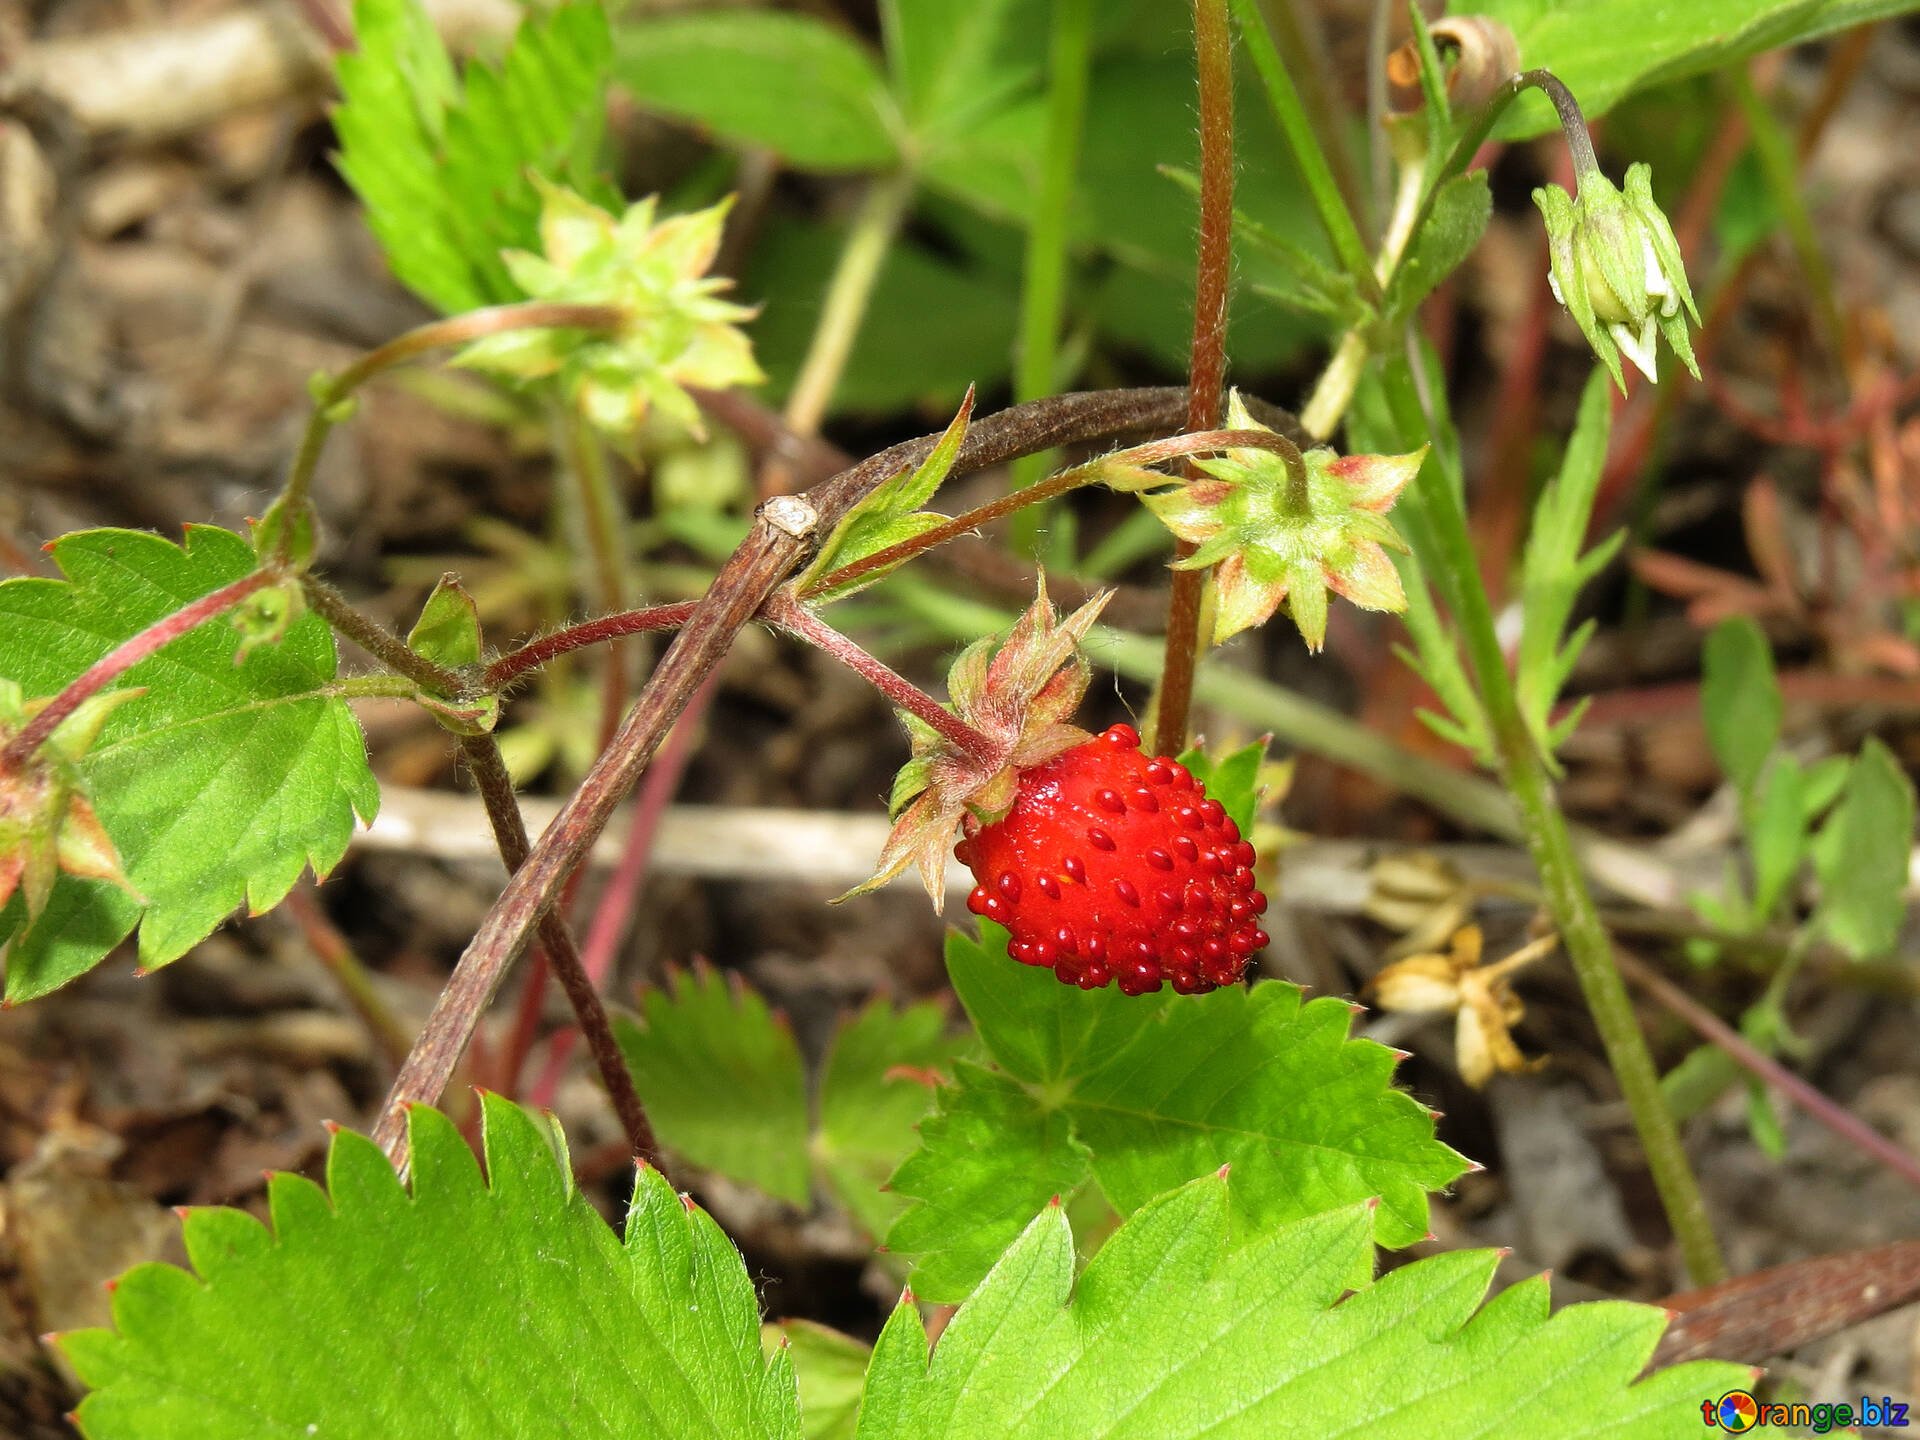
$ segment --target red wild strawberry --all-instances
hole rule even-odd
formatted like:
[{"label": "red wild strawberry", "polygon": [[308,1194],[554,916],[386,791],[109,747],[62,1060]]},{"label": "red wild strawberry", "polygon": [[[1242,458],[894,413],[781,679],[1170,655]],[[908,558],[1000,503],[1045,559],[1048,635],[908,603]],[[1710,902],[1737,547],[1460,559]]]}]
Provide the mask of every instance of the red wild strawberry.
[{"label": "red wild strawberry", "polygon": [[1179,993],[1201,993],[1239,981],[1251,956],[1268,942],[1257,921],[1268,905],[1251,871],[1255,851],[1221,807],[1178,760],[1143,755],[1135,729],[1122,723],[1019,774],[1017,795],[1003,817],[987,825],[968,814],[955,853],[977,879],[968,908],[1009,928],[1012,958],[1052,969],[1058,980],[1092,990],[1115,982],[1129,996],[1158,991],[1165,980]]}]

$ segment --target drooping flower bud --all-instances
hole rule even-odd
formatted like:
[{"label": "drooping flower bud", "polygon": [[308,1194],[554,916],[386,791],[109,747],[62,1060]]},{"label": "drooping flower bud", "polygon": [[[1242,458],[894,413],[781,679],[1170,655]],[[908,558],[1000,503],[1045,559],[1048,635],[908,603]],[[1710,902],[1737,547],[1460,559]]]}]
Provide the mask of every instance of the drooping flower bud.
[{"label": "drooping flower bud", "polygon": [[1688,319],[1700,323],[1674,230],[1652,198],[1649,166],[1640,162],[1628,168],[1624,194],[1596,168],[1581,174],[1575,197],[1553,184],[1534,190],[1533,197],[1545,218],[1550,250],[1549,282],[1556,299],[1564,305],[1623,391],[1622,353],[1652,381],[1657,381],[1656,335],[1662,335],[1691,374],[1700,377],[1688,334]]},{"label": "drooping flower bud", "polygon": [[731,281],[706,275],[717,251],[728,203],[658,221],[653,197],[638,201],[618,218],[565,188],[536,180],[544,199],[540,230],[544,255],[509,250],[503,257],[513,278],[532,298],[554,302],[614,306],[625,313],[625,324],[611,335],[551,329],[506,331],[476,342],[456,357],[461,364],[527,380],[558,376],[562,391],[593,425],[617,438],[627,438],[653,408],[700,432],[700,415],[685,386],[718,389],[758,383],[765,379],[738,324],[756,311],[718,298]]}]

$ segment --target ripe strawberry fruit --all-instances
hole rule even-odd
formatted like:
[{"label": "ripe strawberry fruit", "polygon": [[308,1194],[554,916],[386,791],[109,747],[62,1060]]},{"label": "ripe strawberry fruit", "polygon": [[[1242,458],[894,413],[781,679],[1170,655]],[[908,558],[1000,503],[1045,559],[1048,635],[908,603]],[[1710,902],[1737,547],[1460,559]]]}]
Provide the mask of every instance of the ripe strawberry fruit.
[{"label": "ripe strawberry fruit", "polygon": [[1120,724],[1020,774],[1016,799],[1002,819],[988,825],[968,816],[955,854],[976,877],[968,908],[1010,929],[1009,954],[1024,963],[1051,968],[1059,981],[1094,990],[1114,982],[1129,996],[1158,991],[1166,981],[1179,993],[1201,993],[1239,981],[1251,955],[1268,943],[1257,921],[1268,905],[1253,874],[1254,849],[1187,768],[1171,758],[1145,756],[1134,728]]}]

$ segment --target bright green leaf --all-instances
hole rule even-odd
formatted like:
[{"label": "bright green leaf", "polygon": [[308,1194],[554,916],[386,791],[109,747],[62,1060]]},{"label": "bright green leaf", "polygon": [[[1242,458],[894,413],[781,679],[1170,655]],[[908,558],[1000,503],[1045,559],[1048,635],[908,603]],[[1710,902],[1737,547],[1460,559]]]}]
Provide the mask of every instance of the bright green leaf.
[{"label": "bright green leaf", "polygon": [[448,573],[436,583],[406,641],[411,649],[438,664],[456,669],[477,663],[482,652],[483,640],[477,606],[455,575]]},{"label": "bright green leaf", "polygon": [[668,1149],[695,1165],[754,1186],[795,1206],[805,1206],[810,1193],[806,1076],[789,1023],[735,977],[702,965],[671,974],[665,988],[650,988],[640,996],[640,1023],[621,1016],[615,1020],[616,1036],[659,1137]]},{"label": "bright green leaf", "polygon": [[399,279],[440,310],[451,313],[523,298],[499,257],[504,249],[537,249],[538,197],[530,177],[536,173],[605,199],[607,186],[595,178],[594,163],[604,123],[604,90],[613,44],[599,3],[570,3],[525,21],[497,68],[476,60],[456,83],[447,55],[418,0],[356,0],[356,49],[342,54],[336,65],[342,101],[331,117],[341,145],[338,166],[367,207],[368,222]]},{"label": "bright green leaf", "polygon": [[113,1328],[69,1333],[61,1345],[91,1391],[78,1419],[91,1440],[246,1440],[324,1435],[332,1440],[443,1440],[447,1437],[657,1436],[800,1440],[793,1371],[783,1355],[762,1359],[755,1293],[739,1254],[711,1219],[649,1168],[639,1173],[621,1241],[573,1184],[539,1125],[505,1100],[484,1099],[486,1179],[452,1122],[423,1106],[411,1112],[412,1195],[370,1141],[345,1131],[333,1141],[326,1194],[300,1177],[276,1175],[269,1188],[273,1230],[238,1210],[193,1210],[184,1225],[194,1275],[165,1265],[142,1265],[123,1276],[113,1295]]},{"label": "bright green leaf", "polygon": [[898,163],[897,128],[900,122],[879,65],[857,39],[813,17],[761,9],[657,15],[621,28],[616,77],[646,107],[697,122],[729,142],[767,148],[800,169],[831,172],[888,168]]},{"label": "bright green leaf", "polygon": [[897,566],[889,565],[829,589],[813,589],[818,582],[832,572],[911,539],[942,524],[947,517],[924,510],[952,468],[966,434],[973,408],[974,391],[970,387],[959,411],[923,462],[882,482],[841,520],[795,586],[799,594],[817,604],[851,596],[882,578]]},{"label": "bright green leaf", "polygon": [[940,1080],[971,1041],[951,1033],[946,1007],[929,1003],[898,1010],[878,998],[840,1026],[828,1054],[819,1087],[816,1131],[811,1144],[814,1162],[839,1201],[872,1237],[883,1237],[906,1203],[885,1188],[895,1169],[916,1144],[916,1126],[930,1112]]},{"label": "bright green leaf", "polygon": [[[6,996],[15,1002],[50,991],[92,967],[139,922],[139,963],[149,969],[176,959],[243,903],[255,914],[276,906],[308,867],[322,876],[343,856],[357,817],[371,819],[379,802],[360,730],[347,703],[331,693],[337,657],[325,622],[308,614],[290,625],[283,640],[235,663],[242,636],[219,619],[202,625],[126,672],[113,689],[145,687],[147,694],[117,706],[79,767],[90,798],[146,908],[106,882],[61,878],[40,921],[8,941]],[[17,681],[28,696],[51,696],[115,646],[190,602],[253,571],[257,561],[247,540],[215,527],[193,526],[182,548],[147,532],[107,529],[68,534],[51,551],[65,579],[20,578],[0,584],[0,678]],[[24,921],[24,903],[18,896],[0,917],[0,939]]]},{"label": "bright green leaf", "polygon": [[1709,743],[1722,770],[1743,795],[1752,792],[1767,758],[1779,739],[1783,703],[1775,676],[1770,647],[1757,622],[1743,615],[1722,622],[1708,635],[1703,652],[1702,710]]},{"label": "bright green leaf", "polygon": [[1389,318],[1407,316],[1471,254],[1485,231],[1491,215],[1491,200],[1486,171],[1476,171],[1453,177],[1440,187],[1433,201],[1433,209],[1413,240],[1407,256],[1395,272],[1385,301]]},{"label": "bright green leaf", "polygon": [[1771,919],[1801,868],[1808,842],[1807,772],[1791,755],[1781,754],[1767,767],[1751,804],[1743,807],[1746,836],[1754,874],[1754,912],[1761,922]]},{"label": "bright green leaf", "polygon": [[1750,1383],[1745,1368],[1703,1361],[1639,1378],[1666,1323],[1659,1309],[1617,1301],[1572,1305],[1550,1316],[1546,1278],[1537,1276],[1487,1300],[1498,1252],[1466,1251],[1421,1260],[1347,1294],[1371,1264],[1374,1217],[1364,1202],[1256,1232],[1233,1244],[1241,1171],[1201,1178],[1141,1206],[1075,1280],[1074,1241],[1062,1210],[1051,1206],[1030,1223],[948,1325],[931,1355],[917,1312],[900,1305],[877,1343],[859,1418],[858,1440],[1055,1440],[1059,1437],[1150,1436],[1157,1440],[1331,1440],[1546,1434],[1572,1416],[1581,1436],[1645,1440],[1698,1435],[1701,1401]]},{"label": "bright green leaf", "polygon": [[1814,841],[1814,858],[1822,893],[1814,921],[1835,943],[1859,960],[1888,954],[1897,942],[1905,919],[1905,890],[1914,840],[1915,796],[1913,784],[1891,752],[1877,738],[1869,738],[1851,767],[1838,802]]},{"label": "bright green leaf", "polygon": [[[1473,12],[1505,23],[1518,41],[1520,69],[1543,67],[1552,71],[1573,91],[1589,120],[1598,117],[1636,89],[1708,70],[1775,48],[1910,10],[1911,0],[1605,0],[1480,0]],[[1551,108],[1544,98],[1530,92],[1511,108],[1496,133],[1510,140],[1558,128]]]},{"label": "bright green leaf", "polygon": [[[1029,85],[1039,72],[1038,56],[1031,42],[1035,22],[1044,13],[1030,0],[881,0],[880,11],[887,53],[901,107],[920,150],[930,149],[952,135],[968,132],[975,121],[992,114],[1012,94]],[[1023,12],[1025,23],[1012,23]]]},{"label": "bright green leaf", "polygon": [[1200,782],[1210,797],[1219,802],[1244,835],[1251,835],[1261,795],[1259,780],[1270,743],[1270,736],[1250,743],[1215,758],[1195,746],[1177,757]]},{"label": "bright green leaf", "polygon": [[[998,1070],[962,1065],[936,1119],[922,1126],[923,1148],[895,1175],[894,1188],[925,1203],[900,1219],[889,1236],[889,1248],[923,1257],[912,1283],[928,1298],[957,1299],[979,1278],[994,1250],[1052,1194],[1072,1190],[1083,1161],[1107,1198],[1123,1215],[1185,1180],[1233,1164],[1236,1215],[1248,1225],[1269,1225],[1371,1196],[1380,1197],[1376,1225],[1383,1244],[1406,1245],[1427,1232],[1426,1194],[1462,1174],[1466,1162],[1434,1138],[1432,1115],[1391,1084],[1392,1053],[1370,1042],[1348,1039],[1351,1009],[1332,997],[1304,1004],[1296,987],[1271,981],[1195,997],[1079,991],[1005,956],[1005,931],[982,922],[982,941],[952,932],[946,949],[950,976]],[[1017,1143],[983,1143],[995,1127],[1020,1137]]]}]

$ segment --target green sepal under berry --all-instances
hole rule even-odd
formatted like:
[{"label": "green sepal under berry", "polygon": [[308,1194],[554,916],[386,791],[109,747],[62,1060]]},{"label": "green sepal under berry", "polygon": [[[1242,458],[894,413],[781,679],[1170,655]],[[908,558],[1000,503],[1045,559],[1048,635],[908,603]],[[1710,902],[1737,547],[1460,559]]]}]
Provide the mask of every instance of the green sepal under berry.
[{"label": "green sepal under berry", "polygon": [[[1223,455],[1194,462],[1207,475],[1166,491],[1142,495],[1142,500],[1175,536],[1198,547],[1192,555],[1173,563],[1180,569],[1213,569],[1216,592],[1212,641],[1216,644],[1270,619],[1284,599],[1308,647],[1317,651],[1325,642],[1329,589],[1370,610],[1403,610],[1406,600],[1388,549],[1404,551],[1407,546],[1384,515],[1419,469],[1426,449],[1402,456],[1342,456],[1318,446],[1298,459],[1259,449],[1228,449]],[[1237,390],[1230,398],[1227,427],[1238,430],[1270,430],[1253,418]]]},{"label": "green sepal under berry", "polygon": [[[379,800],[358,725],[345,699],[334,692],[337,658],[326,624],[310,613],[291,622],[278,642],[242,656],[244,638],[223,618],[200,625],[125,672],[99,695],[111,707],[90,747],[72,764],[141,901],[112,881],[59,874],[36,921],[19,895],[0,909],[0,942],[6,945],[6,998],[16,1002],[48,992],[92,967],[139,924],[139,961],[149,969],[176,959],[241,904],[257,914],[276,905],[308,867],[323,875],[343,856],[357,818],[371,819]],[[123,641],[215,590],[256,571],[258,558],[245,538],[213,527],[191,526],[179,546],[144,531],[98,530],[63,536],[50,551],[66,579],[26,578],[0,583],[0,674],[36,698],[54,695]]]},{"label": "green sepal under berry", "polygon": [[536,178],[543,205],[539,226],[542,254],[510,250],[503,257],[516,283],[532,298],[555,303],[612,306],[623,313],[622,327],[609,335],[554,328],[506,331],[475,342],[457,355],[455,363],[524,381],[551,380],[590,423],[613,437],[628,441],[647,414],[657,412],[700,434],[701,414],[685,386],[718,389],[761,383],[764,378],[738,325],[756,312],[717,297],[732,281],[706,275],[718,249],[729,200],[703,210],[659,219],[654,196],[635,202],[619,218],[572,191]]},{"label": "green sepal under berry", "polygon": [[1701,375],[1691,347],[1687,321],[1700,322],[1675,234],[1651,195],[1650,167],[1638,162],[1628,168],[1624,193],[1595,168],[1579,177],[1575,197],[1553,184],[1536,189],[1532,195],[1544,218],[1549,242],[1551,287],[1621,390],[1625,388],[1620,358],[1623,353],[1652,381],[1658,381],[1655,336],[1661,335],[1695,379]]},{"label": "green sepal under berry", "polygon": [[946,516],[923,510],[951,470],[966,435],[976,396],[970,385],[957,414],[925,459],[918,465],[883,482],[842,519],[793,588],[808,603],[820,604],[850,596],[885,577],[896,565],[880,567],[831,588],[820,588],[820,582],[833,572],[913,538],[946,522]]},{"label": "green sepal under berry", "polygon": [[891,800],[898,817],[878,860],[875,875],[838,899],[845,900],[871,891],[915,866],[938,914],[944,908],[946,859],[956,828],[965,814],[989,824],[1004,815],[1016,797],[1019,773],[1092,738],[1070,721],[1089,685],[1091,672],[1078,647],[1111,597],[1104,591],[1062,619],[1047,598],[1043,577],[1036,599],[1003,639],[989,635],[969,646],[953,664],[948,677],[949,709],[981,736],[981,748],[967,750],[922,721],[907,720],[914,754],[896,780]]}]

